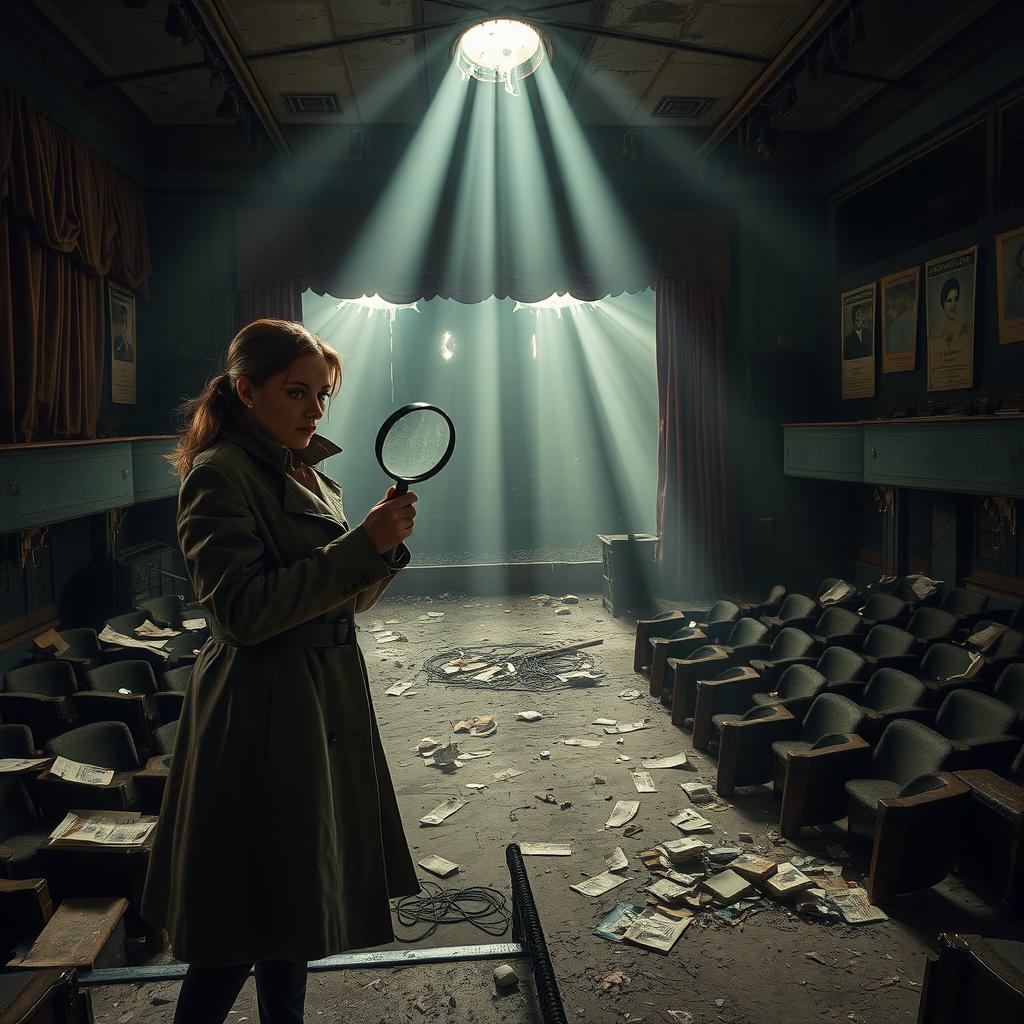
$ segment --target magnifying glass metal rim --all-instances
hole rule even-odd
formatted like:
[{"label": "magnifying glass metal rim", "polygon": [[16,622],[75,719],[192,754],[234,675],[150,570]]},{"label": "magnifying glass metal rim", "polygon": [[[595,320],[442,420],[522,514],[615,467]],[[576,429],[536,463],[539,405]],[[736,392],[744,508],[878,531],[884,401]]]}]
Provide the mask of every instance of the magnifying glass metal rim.
[{"label": "magnifying glass metal rim", "polygon": [[[394,480],[411,483],[429,479],[443,468],[449,460],[454,450],[456,438],[454,425],[450,417],[440,408],[432,404],[424,402],[415,402],[403,406],[390,415],[379,428],[375,443],[375,452],[377,460],[384,472]],[[448,446],[440,460],[426,472],[415,476],[399,477],[389,471],[385,465],[383,458],[383,448],[384,442],[391,428],[398,420],[413,411],[431,410],[441,415],[448,424],[450,436]]]}]

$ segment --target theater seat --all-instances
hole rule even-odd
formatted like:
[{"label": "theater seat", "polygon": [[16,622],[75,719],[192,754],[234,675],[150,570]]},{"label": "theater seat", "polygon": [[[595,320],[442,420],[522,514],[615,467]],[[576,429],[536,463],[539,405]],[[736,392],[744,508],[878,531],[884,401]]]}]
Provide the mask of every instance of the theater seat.
[{"label": "theater seat", "polygon": [[938,710],[933,725],[935,730],[954,743],[956,769],[989,769],[1001,775],[1006,774],[1024,742],[1021,737],[1010,734],[1018,719],[1015,709],[995,697],[962,688],[949,693]]},{"label": "theater seat", "polygon": [[[768,634],[767,627],[753,618],[743,617],[735,624],[724,644],[703,645],[682,658],[670,657],[666,659],[663,685],[659,691],[662,702],[672,707],[672,722],[681,725],[684,719],[692,716],[695,697],[695,682],[698,677],[710,678],[735,665],[745,663],[744,655],[756,656],[769,648],[759,644]],[[734,662],[730,660],[737,653],[740,660]]]},{"label": "theater seat", "polygon": [[788,837],[797,837],[804,826],[821,824],[841,818],[844,813],[844,794],[848,803],[850,830],[872,836],[878,799],[895,796],[916,776],[944,769],[953,757],[953,743],[930,728],[916,721],[899,719],[888,723],[870,757],[865,752],[872,749],[865,743],[860,752],[841,752],[839,747],[828,750],[795,751],[789,756],[780,822],[781,831]]},{"label": "theater seat", "polygon": [[0,716],[5,722],[25,724],[30,728],[36,742],[43,745],[50,737],[70,729],[77,721],[74,696],[78,691],[78,682],[73,666],[65,660],[40,662],[9,670],[5,675],[4,692],[0,694]]},{"label": "theater seat", "polygon": [[957,617],[938,608],[922,607],[914,611],[906,627],[906,631],[914,637],[916,649],[922,652],[931,644],[941,640],[948,640],[957,633],[958,625]]},{"label": "theater seat", "polygon": [[[724,722],[720,733],[717,788],[720,795],[729,795],[735,787],[759,784],[777,778],[777,791],[781,794],[785,776],[785,766],[794,750],[809,750],[832,737],[843,743],[854,742],[861,748],[867,744],[859,737],[855,736],[863,721],[863,709],[845,697],[824,693],[815,698],[803,720],[781,706],[762,707],[751,712],[741,721]],[[776,764],[781,765],[781,771],[776,771]]]},{"label": "theater seat", "polygon": [[131,659],[104,665],[87,673],[90,689],[81,691],[76,698],[81,723],[109,721],[123,721],[130,730],[136,747],[147,753],[152,747],[152,730],[160,724],[159,711],[155,697],[158,689],[152,667],[148,661]]},{"label": "theater seat", "polygon": [[131,774],[143,767],[127,726],[123,722],[108,721],[86,724],[52,739],[45,747],[47,756],[60,757],[114,771],[114,778],[104,787],[71,782],[47,772],[36,779],[38,801],[46,815],[62,815],[73,808],[94,809],[134,809],[138,807],[138,794]]},{"label": "theater seat", "polygon": [[926,687],[928,703],[934,707],[941,703],[946,695],[956,689],[974,685],[984,674],[984,664],[982,659],[958,644],[939,642],[929,647],[925,653],[915,674]]},{"label": "theater seat", "polygon": [[1014,709],[1017,715],[1017,720],[1014,729],[1019,732],[1024,730],[1024,663],[1016,663],[1006,667],[999,676],[993,688],[993,696]]},{"label": "theater seat", "polygon": [[28,759],[36,756],[36,748],[32,732],[28,725],[11,723],[0,724],[0,758],[7,758]]},{"label": "theater seat", "polygon": [[874,593],[867,600],[861,612],[861,630],[866,631],[876,625],[883,624],[899,626],[905,625],[910,616],[910,611],[906,602],[892,594],[882,593]]},{"label": "theater seat", "polygon": [[865,709],[865,719],[862,734],[869,742],[874,742],[890,723],[898,719],[911,719],[930,725],[935,712],[925,704],[927,689],[916,677],[896,669],[884,668],[873,673],[859,696],[854,699]]},{"label": "theater seat", "polygon": [[897,627],[881,624],[872,627],[866,634],[847,638],[843,637],[834,639],[831,645],[842,646],[855,651],[864,658],[866,665],[865,671],[869,673],[880,667],[891,667],[913,672],[919,667],[920,657],[912,653],[915,641],[914,637],[908,632]]},{"label": "theater seat", "polygon": [[776,615],[761,615],[758,620],[763,624],[773,633],[778,632],[789,624],[791,620],[804,619],[817,613],[819,609],[816,600],[805,595],[799,594],[788,594],[782,602]]},{"label": "theater seat", "polygon": [[37,854],[39,847],[46,839],[50,831],[40,816],[27,788],[25,779],[18,775],[0,775],[0,877],[16,879],[32,877],[38,873]]},{"label": "theater seat", "polygon": [[758,688],[763,686],[763,679],[749,679],[737,681],[698,680],[693,727],[692,744],[695,749],[706,749],[715,743],[724,722],[738,720],[752,707],[785,706],[794,716],[802,718],[813,700],[826,687],[827,679],[813,668],[805,665],[792,665],[779,678],[777,691],[766,691]]},{"label": "theater seat", "polygon": [[944,593],[939,604],[940,609],[956,617],[958,621],[958,628],[970,626],[982,618],[988,603],[988,597],[984,594],[961,587],[953,587]]}]

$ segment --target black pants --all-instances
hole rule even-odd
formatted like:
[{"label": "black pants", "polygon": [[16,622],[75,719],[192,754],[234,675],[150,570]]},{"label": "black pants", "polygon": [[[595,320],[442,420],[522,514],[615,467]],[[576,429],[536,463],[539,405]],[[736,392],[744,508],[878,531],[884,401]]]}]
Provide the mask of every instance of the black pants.
[{"label": "black pants", "polygon": [[[252,963],[212,968],[189,965],[179,994],[173,1024],[223,1024],[249,974]],[[307,963],[285,960],[269,960],[255,963],[255,971],[260,1024],[303,1024],[307,971]]]}]

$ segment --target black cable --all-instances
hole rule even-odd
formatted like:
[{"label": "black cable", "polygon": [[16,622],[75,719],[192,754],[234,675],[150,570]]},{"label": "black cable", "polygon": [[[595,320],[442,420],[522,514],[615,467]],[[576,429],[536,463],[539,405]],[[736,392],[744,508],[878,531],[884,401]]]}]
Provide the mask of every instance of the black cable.
[{"label": "black cable", "polygon": [[420,935],[409,938],[396,936],[396,940],[402,942],[416,942],[433,934],[439,924],[466,922],[490,935],[502,935],[508,930],[511,919],[505,896],[496,890],[486,887],[470,887],[446,890],[436,883],[429,881],[421,881],[421,893],[426,892],[426,896],[419,894],[400,898],[393,909],[400,923],[406,927],[429,921],[431,927]]},{"label": "black cable", "polygon": [[[424,661],[420,671],[425,674],[430,682],[457,685],[461,689],[505,691],[549,691],[578,688],[580,684],[559,680],[558,675],[581,671],[587,665],[593,677],[603,677],[606,673],[597,671],[590,649],[568,650],[539,658],[530,656],[533,652],[551,649],[547,645],[531,643],[506,643],[468,646],[442,652]],[[516,674],[503,674],[487,682],[472,678],[479,672],[446,674],[442,667],[459,657],[495,666],[512,664]],[[599,679],[595,678],[593,682],[581,681],[584,685],[597,685]]]}]

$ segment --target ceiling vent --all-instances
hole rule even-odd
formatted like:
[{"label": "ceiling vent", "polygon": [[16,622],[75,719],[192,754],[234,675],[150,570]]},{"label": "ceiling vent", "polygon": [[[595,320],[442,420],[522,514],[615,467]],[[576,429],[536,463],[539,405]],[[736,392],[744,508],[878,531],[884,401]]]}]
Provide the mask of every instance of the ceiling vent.
[{"label": "ceiling vent", "polygon": [[283,94],[283,98],[289,112],[293,114],[306,115],[321,115],[341,113],[341,108],[336,94]]},{"label": "ceiling vent", "polygon": [[701,118],[708,112],[717,101],[717,97],[665,96],[658,103],[652,112],[652,116],[657,117],[688,118]]}]

